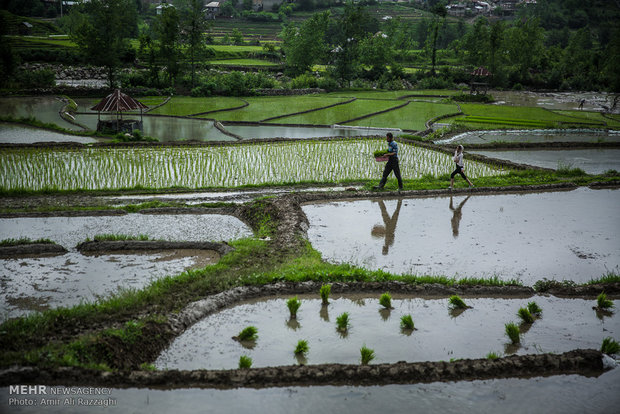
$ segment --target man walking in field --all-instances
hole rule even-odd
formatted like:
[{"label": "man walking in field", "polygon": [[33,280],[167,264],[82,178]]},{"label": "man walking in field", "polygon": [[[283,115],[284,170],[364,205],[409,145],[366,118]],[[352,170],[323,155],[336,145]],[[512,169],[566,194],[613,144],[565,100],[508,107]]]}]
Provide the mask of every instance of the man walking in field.
[{"label": "man walking in field", "polygon": [[378,186],[374,186],[373,189],[382,189],[386,183],[389,175],[393,170],[395,176],[398,181],[398,191],[403,190],[403,184],[400,172],[398,154],[398,147],[397,143],[393,139],[393,135],[390,131],[386,135],[386,140],[388,144],[388,151],[385,155],[389,156],[388,160],[384,169],[382,178]]}]

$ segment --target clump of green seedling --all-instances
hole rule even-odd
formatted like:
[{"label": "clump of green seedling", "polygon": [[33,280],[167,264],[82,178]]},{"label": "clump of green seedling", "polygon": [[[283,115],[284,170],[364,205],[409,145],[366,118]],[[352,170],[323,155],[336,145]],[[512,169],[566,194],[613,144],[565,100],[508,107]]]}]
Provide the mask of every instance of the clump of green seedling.
[{"label": "clump of green seedling", "polygon": [[600,292],[602,293],[598,295],[597,300],[597,305],[599,309],[604,310],[609,310],[614,308],[614,305],[612,301],[608,299],[606,294],[604,292]]},{"label": "clump of green seedling", "polygon": [[320,290],[320,294],[322,301],[322,305],[326,305],[330,302],[328,301],[331,291],[331,285],[327,284],[325,284],[321,286]]},{"label": "clump of green seedling", "polygon": [[505,324],[505,330],[506,334],[514,345],[520,343],[520,331],[518,325],[512,322]]},{"label": "clump of green seedling", "polygon": [[531,301],[533,302],[528,302],[527,307],[527,308],[532,315],[533,316],[539,316],[542,314],[542,310],[535,301]]},{"label": "clump of green seedling", "polygon": [[309,351],[308,341],[304,340],[299,340],[296,346],[295,350],[295,354],[297,355],[301,355],[306,356]]},{"label": "clump of green seedling", "polygon": [[530,324],[534,322],[534,318],[530,312],[527,307],[523,307],[518,310],[517,314],[521,319],[524,323]]},{"label": "clump of green seedling", "polygon": [[336,318],[337,328],[339,331],[343,332],[347,331],[348,328],[350,324],[349,319],[349,314],[348,312],[344,312]]},{"label": "clump of green seedling", "polygon": [[233,338],[239,341],[255,341],[258,337],[257,333],[258,331],[256,327],[252,326],[247,326],[249,327],[244,328],[237,336]]},{"label": "clump of green seedling", "polygon": [[360,350],[361,356],[361,363],[362,365],[366,365],[375,358],[375,353],[373,349],[368,348],[364,345]]},{"label": "clump of green seedling", "polygon": [[410,330],[414,330],[415,328],[414,323],[410,314],[406,315],[401,316],[401,323],[400,325],[402,329]]},{"label": "clump of green seedling", "polygon": [[454,295],[449,298],[449,306],[453,309],[466,309],[470,307],[457,295]]},{"label": "clump of green seedling", "polygon": [[607,337],[602,341],[601,352],[610,355],[616,354],[620,352],[620,344],[612,338],[611,337]]},{"label": "clump of green seedling", "polygon": [[381,295],[379,302],[385,309],[390,309],[392,308],[391,303],[391,294],[390,296],[389,292],[386,292]]},{"label": "clump of green seedling", "polygon": [[241,355],[239,361],[239,369],[247,369],[251,368],[253,362],[251,358],[245,355]]},{"label": "clump of green seedling", "polygon": [[295,319],[297,315],[298,310],[301,305],[301,301],[299,300],[297,296],[294,297],[287,300],[287,306],[290,312],[290,318]]},{"label": "clump of green seedling", "polygon": [[494,360],[500,358],[500,355],[494,352],[489,352],[486,356],[486,358],[490,360]]}]

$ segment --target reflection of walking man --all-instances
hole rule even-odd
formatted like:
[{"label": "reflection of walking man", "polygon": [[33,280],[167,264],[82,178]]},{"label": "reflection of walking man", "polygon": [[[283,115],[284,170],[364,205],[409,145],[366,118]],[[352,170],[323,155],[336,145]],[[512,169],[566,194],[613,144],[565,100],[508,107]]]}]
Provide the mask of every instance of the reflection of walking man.
[{"label": "reflection of walking man", "polygon": [[372,226],[371,235],[378,238],[383,237],[386,239],[382,251],[382,255],[387,255],[390,247],[394,244],[394,236],[400,209],[402,204],[402,200],[398,200],[396,208],[391,218],[389,215],[383,201],[379,199],[378,203],[380,208],[384,226],[378,225]]},{"label": "reflection of walking man", "polygon": [[398,191],[401,191],[403,189],[403,185],[401,176],[400,172],[398,154],[398,147],[397,143],[393,139],[393,134],[389,131],[386,135],[386,140],[388,143],[388,151],[385,155],[389,156],[388,160],[384,169],[382,178],[378,186],[372,187],[375,189],[382,189],[386,183],[388,177],[393,170],[394,174],[398,181]]},{"label": "reflection of walking man", "polygon": [[461,210],[464,205],[471,196],[467,196],[455,209],[453,205],[453,199],[450,195],[450,202],[449,207],[453,212],[453,216],[451,220],[452,230],[454,238],[457,238],[459,234],[459,227],[462,216]]}]

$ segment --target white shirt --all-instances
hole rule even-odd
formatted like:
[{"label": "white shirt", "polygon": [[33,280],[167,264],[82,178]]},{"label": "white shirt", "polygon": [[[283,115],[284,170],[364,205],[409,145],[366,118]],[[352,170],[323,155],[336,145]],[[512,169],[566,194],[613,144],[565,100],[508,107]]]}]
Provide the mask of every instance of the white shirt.
[{"label": "white shirt", "polygon": [[453,158],[457,165],[462,168],[464,166],[463,161],[463,154],[462,152],[454,156],[454,158]]}]

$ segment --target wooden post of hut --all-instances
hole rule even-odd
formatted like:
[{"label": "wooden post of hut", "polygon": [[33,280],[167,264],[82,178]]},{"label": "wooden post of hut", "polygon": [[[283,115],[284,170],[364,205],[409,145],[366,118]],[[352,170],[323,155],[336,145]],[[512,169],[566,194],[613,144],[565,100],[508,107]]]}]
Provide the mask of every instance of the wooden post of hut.
[{"label": "wooden post of hut", "polygon": [[470,94],[480,94],[478,93],[486,94],[489,88],[489,83],[487,80],[492,77],[492,73],[482,66],[478,67],[478,68],[471,72],[472,78],[470,85]]},{"label": "wooden post of hut", "polygon": [[[120,91],[120,89],[116,89],[114,92],[107,96],[90,109],[98,111],[98,118],[97,131],[103,131],[126,132],[131,133],[137,129],[143,130],[143,109],[148,109],[148,106],[145,105]],[[123,111],[140,110],[140,120],[130,119],[123,119]],[[116,120],[101,120],[100,116],[102,112],[116,113]]]}]

